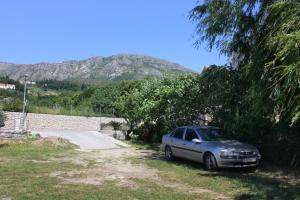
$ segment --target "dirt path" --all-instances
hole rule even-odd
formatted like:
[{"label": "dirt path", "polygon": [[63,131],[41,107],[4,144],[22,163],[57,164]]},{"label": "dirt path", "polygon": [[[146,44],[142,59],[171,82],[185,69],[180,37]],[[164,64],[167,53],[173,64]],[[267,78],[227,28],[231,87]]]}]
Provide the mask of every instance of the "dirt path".
[{"label": "dirt path", "polygon": [[60,137],[66,139],[75,144],[79,146],[80,149],[85,150],[93,150],[106,149],[110,149],[119,148],[118,143],[119,141],[100,132],[94,131],[81,131],[69,130],[65,130],[57,131],[59,130],[55,130],[53,131],[34,131],[34,133],[38,133],[39,134],[43,137]]},{"label": "dirt path", "polygon": [[144,158],[152,154],[152,151],[142,151],[131,148],[118,148],[120,149],[100,150],[85,153],[87,152],[77,152],[71,156],[52,159],[54,161],[69,161],[77,165],[81,166],[79,170],[63,171],[52,172],[49,176],[58,178],[62,180],[64,184],[85,184],[100,185],[112,180],[116,185],[123,187],[128,187],[133,190],[139,188],[139,184],[135,180],[146,180],[164,187],[170,188],[183,193],[202,194],[207,194],[213,199],[230,199],[230,198],[218,193],[209,190],[191,186],[184,183],[177,182],[173,182],[165,180],[159,175],[159,171],[140,164],[134,164],[127,160],[129,157],[138,158]]}]

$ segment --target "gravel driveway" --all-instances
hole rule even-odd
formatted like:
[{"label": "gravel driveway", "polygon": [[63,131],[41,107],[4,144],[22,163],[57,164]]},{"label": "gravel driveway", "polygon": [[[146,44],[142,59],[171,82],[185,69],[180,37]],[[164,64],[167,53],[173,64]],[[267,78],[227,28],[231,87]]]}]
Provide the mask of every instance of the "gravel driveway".
[{"label": "gravel driveway", "polygon": [[117,140],[100,132],[94,131],[79,131],[67,130],[64,130],[60,131],[35,131],[32,133],[38,133],[43,137],[51,137],[51,136],[64,138],[68,140],[72,143],[76,144],[83,150],[89,150],[106,149],[110,149],[119,148],[118,143],[120,146],[120,141]]}]

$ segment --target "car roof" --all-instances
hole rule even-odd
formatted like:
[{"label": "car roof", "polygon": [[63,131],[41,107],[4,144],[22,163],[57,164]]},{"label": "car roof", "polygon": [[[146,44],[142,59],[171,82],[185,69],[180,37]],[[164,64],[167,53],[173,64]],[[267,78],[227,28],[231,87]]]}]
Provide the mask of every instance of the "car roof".
[{"label": "car roof", "polygon": [[194,129],[199,128],[209,128],[220,129],[217,127],[212,126],[200,125],[188,125],[184,126],[180,126],[176,128],[190,128]]}]

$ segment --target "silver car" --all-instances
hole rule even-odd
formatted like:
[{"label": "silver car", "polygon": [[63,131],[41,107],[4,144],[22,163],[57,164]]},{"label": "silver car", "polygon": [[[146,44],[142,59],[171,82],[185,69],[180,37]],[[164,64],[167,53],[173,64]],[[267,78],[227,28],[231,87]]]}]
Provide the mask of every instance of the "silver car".
[{"label": "silver car", "polygon": [[177,128],[172,132],[163,136],[161,148],[165,152],[165,156],[167,160],[171,160],[175,157],[185,158],[191,160],[198,162],[204,163],[206,169],[210,170],[214,170],[218,168],[231,168],[246,167],[254,169],[258,166],[261,156],[257,148],[251,145],[247,144],[234,140],[227,140],[223,138],[218,128],[209,126],[185,126]]}]

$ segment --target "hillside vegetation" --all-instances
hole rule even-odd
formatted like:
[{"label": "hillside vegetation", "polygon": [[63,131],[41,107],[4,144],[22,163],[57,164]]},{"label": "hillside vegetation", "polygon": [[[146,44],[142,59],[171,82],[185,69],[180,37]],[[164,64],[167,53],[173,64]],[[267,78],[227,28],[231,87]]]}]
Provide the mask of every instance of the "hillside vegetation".
[{"label": "hillside vegetation", "polygon": [[[83,84],[75,84],[67,81],[47,80],[42,81],[38,81],[36,85],[28,85],[26,95],[29,103],[26,109],[27,112],[72,115],[95,116],[105,115],[112,116],[114,113],[114,109],[113,104],[120,94],[123,83],[109,84],[105,84],[101,86],[94,86]],[[10,111],[21,112],[23,105],[23,85],[21,85],[20,89],[13,91],[0,90],[0,98],[1,96],[0,104],[1,108],[6,111]],[[11,83],[16,83],[18,82],[6,77]]]}]

